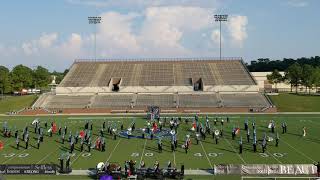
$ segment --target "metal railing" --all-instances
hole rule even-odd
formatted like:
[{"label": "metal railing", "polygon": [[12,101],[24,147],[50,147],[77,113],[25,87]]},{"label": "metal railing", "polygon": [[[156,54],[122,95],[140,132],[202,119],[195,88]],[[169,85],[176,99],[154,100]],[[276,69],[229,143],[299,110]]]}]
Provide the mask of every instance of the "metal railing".
[{"label": "metal railing", "polygon": [[[209,60],[220,61],[220,58],[218,57],[190,57],[182,58],[184,57],[175,58],[169,57],[171,58],[120,58],[94,59],[75,59],[74,63],[81,62],[115,62],[119,61],[124,62],[130,62],[130,61],[134,62],[155,61],[207,61]],[[223,61],[234,60],[238,60],[242,61],[242,58],[240,57],[222,57],[221,60]]]}]

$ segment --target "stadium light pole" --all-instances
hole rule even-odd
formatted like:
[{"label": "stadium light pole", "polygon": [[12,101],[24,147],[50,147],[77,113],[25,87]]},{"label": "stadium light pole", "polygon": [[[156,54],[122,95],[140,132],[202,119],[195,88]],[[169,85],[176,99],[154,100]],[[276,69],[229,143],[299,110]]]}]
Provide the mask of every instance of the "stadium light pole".
[{"label": "stadium light pole", "polygon": [[216,14],[215,16],[214,14],[215,22],[219,22],[220,26],[220,34],[219,32],[220,36],[220,44],[219,42],[220,46],[220,60],[222,60],[221,49],[221,22],[226,22],[228,18],[228,15],[227,14],[221,15],[223,14]]},{"label": "stadium light pole", "polygon": [[96,24],[100,24],[101,22],[101,17],[99,16],[90,16],[92,17],[88,17],[89,24],[94,24],[95,31],[94,36],[94,58],[96,62]]}]

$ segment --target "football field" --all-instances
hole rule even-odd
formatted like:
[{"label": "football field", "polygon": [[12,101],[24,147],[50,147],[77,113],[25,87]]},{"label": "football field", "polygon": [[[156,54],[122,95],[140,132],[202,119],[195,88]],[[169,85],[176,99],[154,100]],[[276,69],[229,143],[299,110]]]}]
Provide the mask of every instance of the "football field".
[{"label": "football field", "polygon": [[[147,167],[152,167],[155,161],[159,161],[161,167],[166,167],[168,160],[179,169],[182,164],[188,169],[212,169],[214,165],[223,164],[308,164],[320,161],[320,119],[319,115],[287,115],[251,115],[228,115],[230,121],[226,123],[226,115],[209,115],[209,121],[212,129],[221,129],[220,119],[224,119],[223,134],[217,145],[211,135],[207,134],[206,139],[200,141],[197,146],[194,132],[189,129],[192,127],[192,119],[186,124],[184,114],[178,129],[178,147],[176,151],[172,152],[170,146],[170,138],[164,136],[162,139],[163,147],[163,151],[159,153],[156,138],[152,140],[148,138],[143,139],[138,137],[127,138],[118,136],[116,140],[104,130],[104,136],[106,144],[106,151],[102,152],[96,149],[91,149],[90,153],[85,145],[84,150],[80,152],[80,143],[76,144],[74,153],[71,156],[71,165],[72,169],[86,169],[95,168],[98,163],[107,161],[118,163],[123,167],[126,160],[135,160],[138,164],[143,160]],[[69,144],[66,140],[62,145],[60,136],[56,133],[50,138],[45,128],[44,142],[40,144],[40,149],[37,149],[37,137],[31,124],[35,117],[1,116],[0,121],[1,131],[5,120],[9,128],[14,134],[14,130],[18,128],[20,136],[25,126],[29,126],[30,141],[28,149],[25,149],[25,144],[21,139],[19,151],[16,147],[15,137],[10,138],[4,137],[2,131],[0,138],[4,145],[2,150],[0,150],[0,164],[59,164],[58,158],[63,154],[69,151]],[[67,126],[68,130],[66,137],[67,140],[70,130],[73,135],[83,129],[86,121],[93,122],[92,138],[93,142],[99,137],[99,133],[103,122],[118,129],[117,133],[120,133],[120,125],[123,124],[125,131],[134,121],[136,129],[145,128],[147,123],[145,117],[141,116],[50,116],[46,117],[39,117],[42,128],[47,121],[49,127],[53,120],[57,125],[62,127]],[[265,133],[267,136],[275,138],[275,133],[271,133],[267,126],[270,120],[276,121],[276,130],[279,134],[280,139],[278,147],[275,147],[275,141],[268,142],[267,151],[262,154],[261,141],[258,143],[258,152],[254,153],[252,146],[252,129],[251,122],[255,120],[257,131],[257,139],[261,140]],[[247,144],[246,133],[244,129],[244,120],[249,119],[249,127],[251,131],[251,142]],[[191,145],[187,154],[181,147],[185,140],[187,134],[191,135]],[[239,126],[241,130],[233,141],[231,137],[232,128]],[[287,134],[282,134],[281,124],[284,120],[287,124],[288,130]],[[239,140],[242,135],[244,149],[242,154],[239,154]],[[205,126],[205,115],[200,115],[199,120]],[[307,134],[306,137],[302,137],[302,127],[306,127]],[[169,125],[169,119],[163,130],[170,132]],[[214,120],[217,116],[218,120],[215,127]]]}]

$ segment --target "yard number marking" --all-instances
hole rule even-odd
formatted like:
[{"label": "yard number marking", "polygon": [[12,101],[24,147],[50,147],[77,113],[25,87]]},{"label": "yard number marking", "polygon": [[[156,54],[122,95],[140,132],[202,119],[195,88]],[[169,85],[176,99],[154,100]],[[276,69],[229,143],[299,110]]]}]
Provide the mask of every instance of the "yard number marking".
[{"label": "yard number marking", "polygon": [[275,156],[273,157],[281,158],[285,156],[286,155],[288,154],[286,153],[275,153],[268,155],[270,154],[264,153],[259,153],[260,156],[264,158],[267,158],[271,156],[269,155]]}]

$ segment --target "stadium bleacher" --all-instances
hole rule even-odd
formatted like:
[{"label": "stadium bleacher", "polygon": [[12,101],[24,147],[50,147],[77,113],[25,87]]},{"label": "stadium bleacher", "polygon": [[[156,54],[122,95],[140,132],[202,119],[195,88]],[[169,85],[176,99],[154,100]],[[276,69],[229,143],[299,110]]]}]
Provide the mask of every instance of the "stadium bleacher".
[{"label": "stadium bleacher", "polygon": [[152,106],[167,107],[171,107],[171,108],[175,107],[174,96],[173,94],[162,94],[158,95],[146,94],[138,94],[137,99],[135,105],[137,107],[143,107]]},{"label": "stadium bleacher", "polygon": [[48,95],[50,96],[47,101],[43,106],[46,108],[61,108],[59,109],[68,108],[84,108],[90,104],[90,100],[91,96],[84,95],[78,96],[60,95]]},{"label": "stadium bleacher", "polygon": [[264,96],[259,93],[246,93],[248,94],[241,93],[237,93],[235,94],[222,94],[220,95],[222,99],[224,107],[266,107],[270,105],[269,103]]},{"label": "stadium bleacher", "polygon": [[214,94],[179,94],[179,107],[218,107],[218,100],[216,95]]},{"label": "stadium bleacher", "polygon": [[267,108],[273,105],[264,96],[258,92],[257,85],[243,63],[241,59],[218,60],[206,59],[182,59],[172,61],[164,59],[160,60],[110,61],[76,61],[71,67],[69,72],[57,88],[56,94],[43,95],[34,105],[34,107],[42,107],[50,109],[59,108],[92,108],[127,109],[131,110],[138,109],[145,109],[149,106],[157,106],[169,109],[186,108],[232,108],[236,107],[247,108]]},{"label": "stadium bleacher", "polygon": [[[117,62],[82,62],[82,61],[74,63],[70,71],[58,87],[81,87],[92,86],[97,87],[104,86],[108,86],[111,78],[122,78],[121,86],[190,86],[190,79],[197,79],[202,78],[206,85],[254,85],[255,83],[250,75],[246,70],[241,61],[237,60],[221,61],[200,60],[196,61],[149,61]],[[99,73],[100,70],[103,73]]]},{"label": "stadium bleacher", "polygon": [[95,96],[94,100],[91,105],[92,108],[96,108],[113,107],[125,107],[127,108],[131,106],[131,102],[133,95],[131,94],[123,94],[119,95],[101,95]]}]

